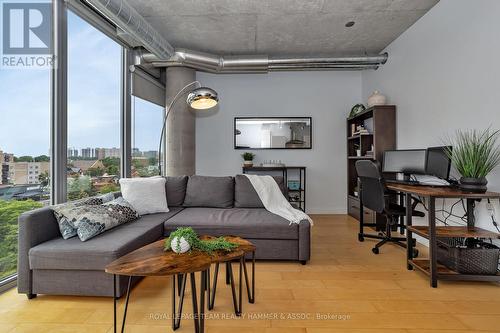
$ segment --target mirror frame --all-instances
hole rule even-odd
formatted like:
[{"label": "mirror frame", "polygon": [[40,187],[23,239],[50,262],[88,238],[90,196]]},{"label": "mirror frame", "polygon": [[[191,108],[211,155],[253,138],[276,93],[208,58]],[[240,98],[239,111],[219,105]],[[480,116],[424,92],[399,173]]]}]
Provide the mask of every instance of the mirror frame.
[{"label": "mirror frame", "polygon": [[[234,117],[234,123],[232,135],[233,135],[233,145],[235,150],[303,150],[312,149],[313,143],[313,134],[312,117],[308,116],[302,116],[304,117],[296,116],[289,116],[291,117],[283,116],[266,116],[262,117],[252,116],[250,117]],[[236,142],[236,124],[238,120],[250,120],[253,119],[277,119],[275,120],[284,119],[308,119],[310,123],[310,147],[290,148],[285,148],[287,147],[279,148],[249,148],[237,147]]]}]

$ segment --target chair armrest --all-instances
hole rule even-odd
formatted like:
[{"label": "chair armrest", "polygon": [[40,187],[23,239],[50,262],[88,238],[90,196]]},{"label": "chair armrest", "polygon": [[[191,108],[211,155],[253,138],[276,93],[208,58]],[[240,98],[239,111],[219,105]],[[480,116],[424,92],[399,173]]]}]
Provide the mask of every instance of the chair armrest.
[{"label": "chair armrest", "polygon": [[50,240],[61,236],[58,225],[52,210],[48,206],[21,214],[18,219],[18,281],[17,281],[19,293],[32,293],[32,279],[29,261],[29,251],[32,247]]}]

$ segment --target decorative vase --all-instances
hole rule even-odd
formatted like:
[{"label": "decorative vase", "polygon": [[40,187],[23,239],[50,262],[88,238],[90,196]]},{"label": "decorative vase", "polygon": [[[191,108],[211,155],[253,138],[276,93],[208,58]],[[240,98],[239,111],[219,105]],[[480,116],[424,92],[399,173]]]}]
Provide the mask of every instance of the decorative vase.
[{"label": "decorative vase", "polygon": [[178,237],[174,237],[171,242],[171,248],[173,252],[178,253],[184,253],[190,250],[190,245],[183,236],[179,239]]},{"label": "decorative vase", "polygon": [[244,166],[247,167],[252,167],[253,165],[253,161],[249,160],[251,161],[245,160],[244,162]]},{"label": "decorative vase", "polygon": [[383,95],[378,92],[380,91],[375,90],[372,94],[372,95],[368,97],[367,103],[368,107],[371,107],[377,105],[385,105],[386,103],[386,96]]},{"label": "decorative vase", "polygon": [[485,177],[479,178],[461,177],[460,179],[460,183],[459,185],[460,189],[466,192],[477,193],[483,193],[487,191],[487,181]]}]

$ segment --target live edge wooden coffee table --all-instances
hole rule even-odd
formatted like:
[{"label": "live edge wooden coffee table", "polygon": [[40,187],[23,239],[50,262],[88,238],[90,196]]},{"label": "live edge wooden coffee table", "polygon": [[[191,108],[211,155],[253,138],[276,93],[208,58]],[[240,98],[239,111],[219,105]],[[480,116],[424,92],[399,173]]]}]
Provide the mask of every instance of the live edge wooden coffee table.
[{"label": "live edge wooden coffee table", "polygon": [[[249,302],[253,303],[255,299],[255,246],[244,239],[234,236],[225,236],[227,240],[239,244],[238,248],[230,252],[215,252],[211,254],[195,251],[179,254],[169,251],[164,252],[164,239],[138,249],[114,261],[106,267],[105,272],[113,274],[114,332],[117,332],[117,320],[116,305],[117,301],[116,290],[116,275],[129,276],[121,333],[124,331],[131,288],[131,281],[133,276],[172,276],[172,328],[175,330],[180,327],[185,287],[188,273],[190,276],[195,333],[204,333],[205,291],[208,295],[208,308],[213,309],[217,284],[217,276],[220,263],[226,263],[226,283],[231,284],[235,313],[240,316],[242,309],[242,267],[244,272]],[[238,260],[240,264],[239,279],[239,303],[236,299],[234,280],[231,261]],[[246,253],[252,253],[252,288],[250,288],[245,260]],[[195,275],[196,271],[201,273],[200,303],[198,307]],[[210,278],[210,265],[215,262],[214,282],[211,293]],[[176,291],[178,287],[179,298],[178,311],[176,311]],[[202,236],[201,239],[210,239],[210,236]]]}]

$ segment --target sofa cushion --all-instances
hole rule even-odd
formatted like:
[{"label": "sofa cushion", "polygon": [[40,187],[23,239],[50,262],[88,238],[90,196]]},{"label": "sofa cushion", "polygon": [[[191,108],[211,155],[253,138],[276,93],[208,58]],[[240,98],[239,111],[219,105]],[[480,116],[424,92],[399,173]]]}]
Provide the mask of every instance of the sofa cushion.
[{"label": "sofa cushion", "polygon": [[73,238],[66,240],[62,238],[57,238],[40,244],[30,249],[29,254],[30,269],[99,270],[104,270],[105,266],[122,256],[132,251],[157,240],[163,236],[163,223],[169,218],[180,212],[183,208],[173,208],[167,213],[152,214],[142,217],[135,221],[119,226],[114,229],[99,235],[85,242],[81,242],[78,238]]},{"label": "sofa cushion", "polygon": [[155,177],[139,178],[121,178],[119,181],[122,195],[125,200],[129,202],[140,215],[143,215],[169,212],[166,193],[166,179],[159,176],[153,176]]},{"label": "sofa cushion", "polygon": [[139,216],[132,206],[122,197],[120,197],[101,205],[87,206],[85,210],[80,213],[76,218],[75,226],[77,227],[77,234],[81,241],[86,241],[106,231],[114,228],[122,224],[136,220]]},{"label": "sofa cushion", "polygon": [[[248,178],[244,175],[235,175],[235,182],[234,207],[247,208],[264,208],[264,206],[253,186]],[[273,176],[284,196],[286,196],[286,190],[283,176]]]},{"label": "sofa cushion", "polygon": [[292,224],[290,225],[288,221],[279,216],[269,212],[261,208],[237,208],[227,209],[205,208],[187,208],[164,223],[165,236],[167,236],[178,227],[191,227],[200,235],[211,235],[215,236],[232,235],[253,239],[298,239],[298,224]]},{"label": "sofa cushion", "polygon": [[49,207],[53,210],[56,219],[58,223],[61,234],[64,239],[68,239],[77,235],[77,226],[75,225],[76,219],[80,212],[85,210],[87,206],[95,206],[103,204],[111,201],[115,198],[113,193],[110,193],[102,195],[88,198],[84,198],[79,200],[67,202]]},{"label": "sofa cushion", "polygon": [[229,176],[225,177],[199,176],[195,175],[193,176],[189,176],[185,198],[183,206],[186,207],[205,207],[228,208],[233,206],[234,194],[234,178]]},{"label": "sofa cushion", "polygon": [[188,178],[187,176],[166,176],[166,192],[167,200],[169,207],[182,206],[185,197]]}]

